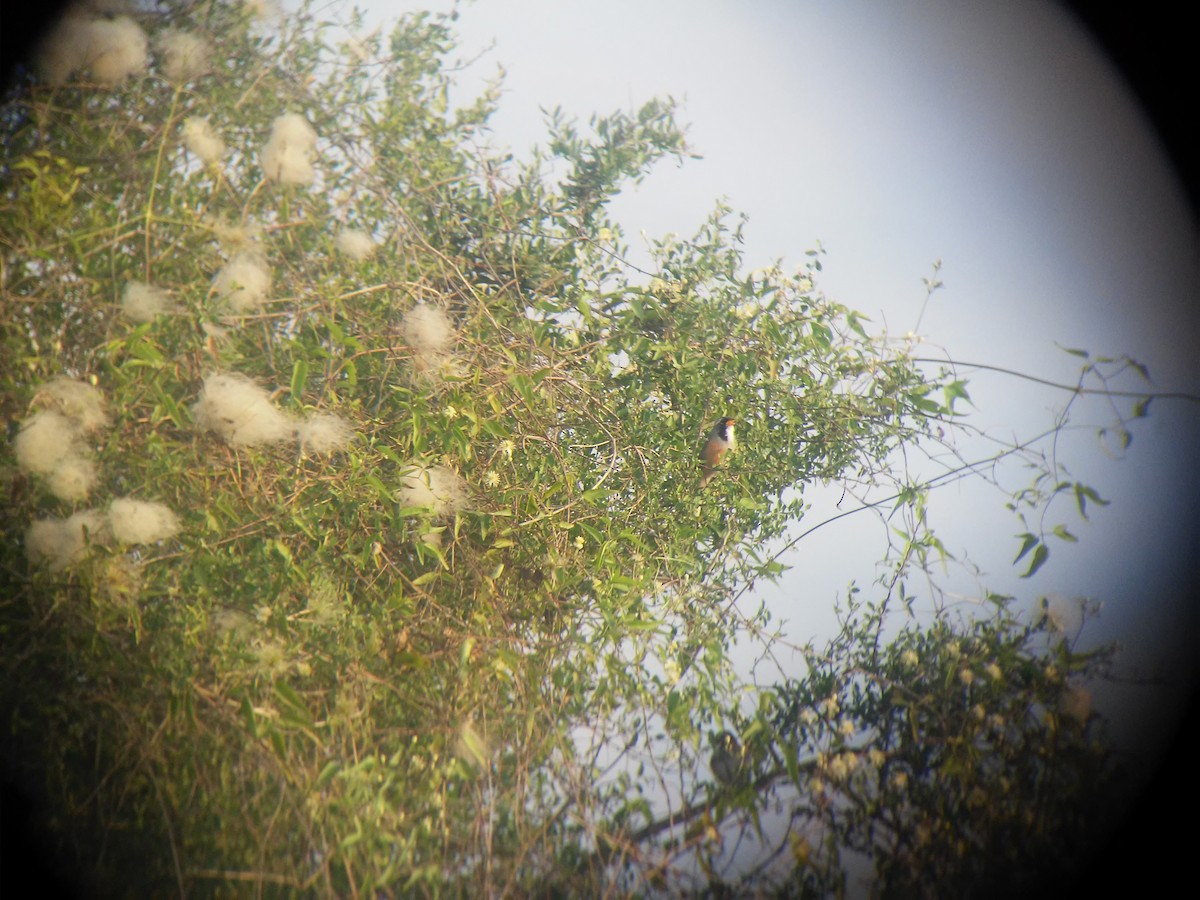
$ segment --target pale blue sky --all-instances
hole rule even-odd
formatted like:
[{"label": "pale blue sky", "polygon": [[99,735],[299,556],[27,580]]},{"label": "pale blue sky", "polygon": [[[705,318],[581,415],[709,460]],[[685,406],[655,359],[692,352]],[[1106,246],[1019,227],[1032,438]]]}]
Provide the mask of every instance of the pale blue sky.
[{"label": "pale blue sky", "polygon": [[[660,168],[613,207],[636,249],[639,232],[690,234],[720,197],[750,216],[746,248],[751,269],[780,258],[792,266],[819,240],[828,252],[820,288],[900,335],[915,326],[933,261],[944,259],[943,282],[921,323],[920,334],[958,359],[996,364],[1059,380],[1072,380],[1080,360],[1056,350],[1055,343],[1105,354],[1129,353],[1148,365],[1161,389],[1199,392],[1196,237],[1183,193],[1135,100],[1086,33],[1059,8],[1043,1],[794,2],[486,0],[464,5],[457,24],[463,58],[496,44],[459,77],[466,98],[503,66],[508,76],[490,140],[521,155],[545,135],[540,108],[561,107],[581,120],[667,94],[682,100],[691,144],[705,159]],[[1066,458],[1074,473],[1114,502],[1080,525],[1066,503],[1052,520],[1068,522],[1082,543],[1055,546],[1050,564],[1027,582],[1012,577],[1016,522],[1001,510],[1001,497],[964,486],[937,496],[933,511],[951,550],[966,551],[988,573],[987,586],[1034,599],[1051,592],[1092,595],[1106,604],[1094,637],[1126,643],[1125,667],[1142,672],[1183,655],[1198,627],[1192,597],[1200,548],[1193,523],[1199,407],[1162,401],[1136,429],[1128,457],[1117,463],[1099,452],[1091,434],[1072,437]],[[858,548],[874,527],[864,519],[815,534],[789,559],[796,567],[767,599],[803,639],[828,627],[834,598],[852,578],[869,584],[877,551]],[[1002,436],[1047,426],[1067,397],[980,373],[971,381],[980,421]],[[1144,731],[1154,705],[1143,692],[1121,692],[1124,733]],[[377,0],[366,5],[374,20],[419,7],[448,10],[449,4]],[[834,510],[817,495],[814,521]]]}]

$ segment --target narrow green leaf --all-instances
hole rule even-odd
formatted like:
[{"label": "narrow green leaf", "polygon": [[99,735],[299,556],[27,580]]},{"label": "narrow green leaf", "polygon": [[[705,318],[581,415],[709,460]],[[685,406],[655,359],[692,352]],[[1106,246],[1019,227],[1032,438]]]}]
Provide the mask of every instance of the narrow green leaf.
[{"label": "narrow green leaf", "polygon": [[294,402],[299,403],[303,395],[307,380],[308,370],[308,365],[306,360],[302,358],[297,358],[293,365],[293,371],[290,385],[291,395]]},{"label": "narrow green leaf", "polygon": [[1049,556],[1049,551],[1047,546],[1043,543],[1038,543],[1034,551],[1028,570],[1019,577],[1029,578],[1046,562]]},{"label": "narrow green leaf", "polygon": [[1078,541],[1078,538],[1070,532],[1068,530],[1064,525],[1060,524],[1053,529],[1053,533],[1062,540],[1073,543]]},{"label": "narrow green leaf", "polygon": [[1030,533],[1026,533],[1018,536],[1022,539],[1022,543],[1018,553],[1013,561],[1014,565],[1018,562],[1035,546],[1039,543],[1039,537]]}]

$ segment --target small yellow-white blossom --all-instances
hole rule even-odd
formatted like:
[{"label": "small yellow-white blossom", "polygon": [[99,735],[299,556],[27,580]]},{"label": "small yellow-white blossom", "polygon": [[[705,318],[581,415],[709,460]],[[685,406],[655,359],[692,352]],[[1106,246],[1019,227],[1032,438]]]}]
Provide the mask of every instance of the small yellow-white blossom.
[{"label": "small yellow-white blossom", "polygon": [[970,668],[965,668],[959,671],[958,676],[961,683],[965,686],[970,686],[973,682],[975,678],[974,672]]},{"label": "small yellow-white blossom", "polygon": [[907,666],[914,667],[918,664],[919,660],[918,654],[913,649],[906,649],[901,655],[901,661]]},{"label": "small yellow-white blossom", "polygon": [[1003,674],[1001,669],[998,664],[994,662],[989,662],[985,668],[985,673],[991,680],[996,681],[1000,680]]},{"label": "small yellow-white blossom", "polygon": [[853,736],[856,730],[854,722],[849,719],[842,719],[838,726],[838,730],[841,735],[846,738],[849,738]]}]

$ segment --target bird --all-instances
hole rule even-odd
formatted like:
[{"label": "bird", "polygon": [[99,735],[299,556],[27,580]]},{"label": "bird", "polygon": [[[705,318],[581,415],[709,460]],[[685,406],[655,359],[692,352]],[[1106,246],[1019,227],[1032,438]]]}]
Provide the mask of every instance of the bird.
[{"label": "bird", "polygon": [[701,452],[702,478],[700,487],[705,487],[715,476],[716,471],[724,455],[728,452],[736,449],[735,428],[735,419],[728,417],[723,417],[716,422],[710,432]]},{"label": "bird", "polygon": [[710,758],[710,769],[717,780],[723,784],[729,784],[735,781],[741,770],[744,759],[743,749],[736,737],[726,731],[721,731],[714,740],[715,748]]}]

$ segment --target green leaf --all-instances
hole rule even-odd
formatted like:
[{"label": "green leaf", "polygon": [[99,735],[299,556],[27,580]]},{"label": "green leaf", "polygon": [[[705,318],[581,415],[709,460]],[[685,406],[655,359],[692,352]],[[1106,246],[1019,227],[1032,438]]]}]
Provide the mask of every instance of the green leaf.
[{"label": "green leaf", "polygon": [[306,705],[302,699],[286,682],[277,681],[274,686],[274,693],[281,706],[281,719],[285,722],[302,728],[308,731],[314,731],[314,721]]},{"label": "green leaf", "polygon": [[1034,550],[1032,558],[1028,569],[1019,577],[1026,578],[1031,577],[1047,560],[1049,556],[1049,551],[1047,546],[1043,543],[1039,542]]},{"label": "green leaf", "polygon": [[1078,541],[1078,538],[1070,532],[1068,530],[1064,525],[1060,524],[1053,529],[1053,532],[1056,536],[1065,541],[1074,543]]},{"label": "green leaf", "polygon": [[1019,551],[1013,561],[1013,565],[1018,562],[1034,547],[1039,544],[1039,537],[1030,533],[1026,533],[1017,536],[1023,540]]},{"label": "green leaf", "polygon": [[291,396],[294,403],[300,403],[303,396],[306,384],[308,372],[308,365],[305,359],[297,358],[293,365],[293,371],[290,384]]},{"label": "green leaf", "polygon": [[966,382],[959,380],[946,385],[943,387],[946,408],[953,412],[955,400],[962,399],[972,403],[966,388]]},{"label": "green leaf", "polygon": [[313,784],[313,790],[319,790],[329,783],[341,770],[341,764],[336,761],[329,761],[323,768],[316,779]]},{"label": "green leaf", "polygon": [[1110,501],[1104,500],[1092,487],[1079,483],[1074,483],[1073,488],[1080,514],[1085,520],[1087,517],[1087,503],[1089,500],[1097,505],[1104,506],[1108,505]]}]

